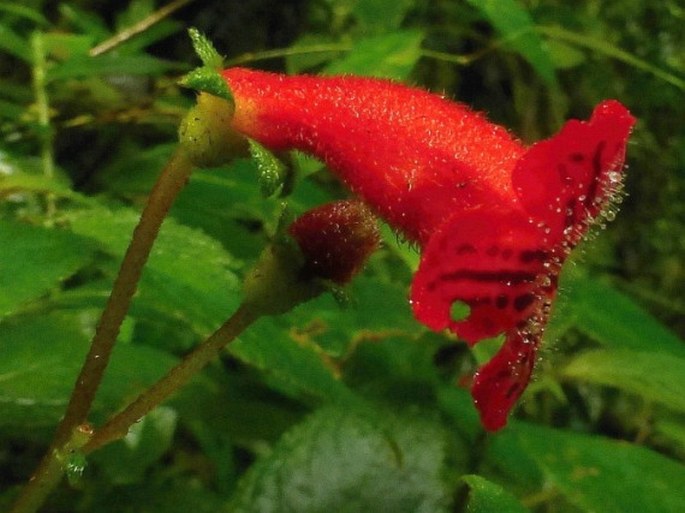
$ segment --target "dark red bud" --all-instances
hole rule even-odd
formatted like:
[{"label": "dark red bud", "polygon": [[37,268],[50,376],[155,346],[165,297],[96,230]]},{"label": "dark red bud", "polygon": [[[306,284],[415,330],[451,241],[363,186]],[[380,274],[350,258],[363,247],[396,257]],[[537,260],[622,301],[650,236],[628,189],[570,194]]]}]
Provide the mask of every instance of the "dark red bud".
[{"label": "dark red bud", "polygon": [[329,203],[308,211],[292,223],[288,230],[290,235],[296,240],[305,258],[303,271],[307,278],[315,277],[330,280],[338,284],[347,283],[359,271],[373,251],[378,247],[380,238],[375,216],[365,204],[356,200],[345,200]]}]

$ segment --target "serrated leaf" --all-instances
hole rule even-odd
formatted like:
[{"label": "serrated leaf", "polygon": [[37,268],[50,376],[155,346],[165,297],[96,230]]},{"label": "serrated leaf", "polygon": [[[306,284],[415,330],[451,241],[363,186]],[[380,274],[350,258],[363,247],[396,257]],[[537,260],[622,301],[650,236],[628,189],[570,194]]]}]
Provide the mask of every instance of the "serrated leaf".
[{"label": "serrated leaf", "polygon": [[487,19],[504,38],[504,45],[510,47],[528,61],[535,70],[549,85],[556,84],[556,77],[553,63],[544,42],[535,31],[534,23],[528,11],[516,0],[468,0],[470,4],[479,9]]},{"label": "serrated leaf", "polygon": [[420,47],[424,36],[420,31],[412,30],[399,30],[388,34],[362,39],[355,44],[353,49],[344,57],[333,62],[325,68],[325,74],[343,74],[347,73],[401,80],[406,79],[420,58]]},{"label": "serrated leaf", "polygon": [[[0,426],[23,429],[54,424],[61,416],[89,345],[89,334],[82,327],[83,319],[77,314],[52,313],[40,316],[20,317],[0,322]],[[100,420],[122,406],[123,401],[134,396],[161,376],[177,361],[165,352],[142,346],[117,345],[95,401],[92,420]]]},{"label": "serrated leaf", "polygon": [[281,317],[262,319],[241,335],[240,339],[231,344],[228,349],[238,359],[263,371],[268,379],[275,381],[274,386],[283,392],[294,396],[317,397],[339,402],[349,403],[354,400],[353,394],[338,377],[336,368],[321,348],[311,342],[297,343],[285,335],[290,327],[290,321]]},{"label": "serrated leaf", "polygon": [[640,352],[627,349],[612,349],[585,352],[574,358],[562,369],[562,376],[575,380],[613,387],[638,395],[649,401],[653,401],[678,411],[685,412],[685,360],[663,352],[654,351],[648,352]]},{"label": "serrated leaf", "polygon": [[61,281],[67,278],[90,261],[96,247],[86,239],[62,230],[50,229],[24,224],[0,221],[0,317],[18,309],[23,303],[37,298],[58,287]]},{"label": "serrated leaf", "polygon": [[568,309],[577,320],[576,328],[608,348],[617,349],[631,349],[637,351],[654,351],[665,352],[685,359],[685,344],[675,335],[627,296],[609,285],[600,280],[574,273],[566,273],[561,284],[566,291]]},{"label": "serrated leaf", "polygon": [[447,511],[448,493],[441,479],[445,454],[444,435],[437,427],[429,422],[403,416],[384,423],[348,410],[324,408],[287,433],[268,456],[257,462],[244,477],[234,498],[226,509],[232,513],[271,513],[293,511],[300,513],[356,513],[362,511],[404,513],[437,513]]},{"label": "serrated leaf", "polygon": [[471,490],[468,504],[466,509],[467,513],[525,513],[529,511],[522,506],[516,498],[499,485],[477,475],[466,475],[461,478],[467,483]]},{"label": "serrated leaf", "polygon": [[275,194],[279,188],[283,185],[285,178],[286,168],[284,164],[270,151],[253,139],[249,139],[250,153],[257,166],[259,176],[258,180],[263,197],[269,197]]},{"label": "serrated leaf", "polygon": [[[144,271],[139,290],[141,300],[186,321],[202,337],[214,331],[236,308],[240,299],[241,286],[232,270],[237,264],[218,242],[199,231],[179,224],[171,219],[167,219],[154,246],[148,263]],[[97,240],[106,251],[120,259],[129,243],[132,232],[138,220],[139,214],[131,210],[121,209],[114,211],[98,208],[69,213],[70,227],[74,232]]]},{"label": "serrated leaf", "polygon": [[638,511],[642,513],[660,513],[685,511],[685,466],[645,447],[598,437],[518,423],[507,433],[502,435],[504,443],[517,445],[540,466],[546,477],[547,487],[554,487],[572,504],[584,511],[593,511],[605,513],[624,513],[628,511]]}]

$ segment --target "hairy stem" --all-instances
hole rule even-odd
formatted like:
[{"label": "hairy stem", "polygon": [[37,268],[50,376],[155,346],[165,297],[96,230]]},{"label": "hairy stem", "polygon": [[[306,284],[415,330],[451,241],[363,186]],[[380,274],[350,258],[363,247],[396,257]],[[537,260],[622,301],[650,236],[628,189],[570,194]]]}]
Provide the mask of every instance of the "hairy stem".
[{"label": "hairy stem", "polygon": [[156,383],[146,390],[133,402],[123,410],[111,418],[102,428],[98,429],[82,449],[84,453],[89,453],[101,447],[126,435],[130,427],[175,392],[186,384],[225,347],[260,316],[255,310],[243,305],[212,335],[205,342],[198,346]]},{"label": "hairy stem", "polygon": [[12,509],[12,513],[32,513],[38,509],[52,489],[58,484],[64,468],[56,461],[58,455],[63,453],[80,426],[84,426],[111,355],[121,325],[126,315],[153,243],[174,200],[187,181],[193,166],[183,150],[179,149],[172,157],[160,176],[151,193],[123,260],[109,298],[99,322],[88,353],[76,382],[65,413],[58,427],[50,447],[39,466]]}]

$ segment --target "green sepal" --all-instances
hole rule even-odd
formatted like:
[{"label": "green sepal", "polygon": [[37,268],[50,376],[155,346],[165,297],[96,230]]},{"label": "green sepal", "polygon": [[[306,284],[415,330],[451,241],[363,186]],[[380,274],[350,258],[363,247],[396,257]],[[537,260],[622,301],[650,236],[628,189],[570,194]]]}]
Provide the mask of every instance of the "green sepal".
[{"label": "green sepal", "polygon": [[321,294],[324,290],[317,280],[302,279],[300,273],[303,263],[303,256],[296,243],[289,243],[285,237],[275,240],[264,249],[255,265],[247,274],[243,283],[244,297],[244,302],[252,311],[257,312],[261,315],[278,315],[289,311],[296,306]]},{"label": "green sepal", "polygon": [[286,166],[271,152],[253,139],[249,139],[249,145],[250,153],[257,166],[258,172],[258,181],[262,195],[265,197],[269,197],[275,194],[285,183],[287,172]]},{"label": "green sepal", "polygon": [[207,93],[225,100],[233,104],[234,102],[233,96],[226,82],[217,70],[208,66],[204,66],[195,69],[183,77],[179,82],[182,86],[201,92]]},{"label": "green sepal", "polygon": [[204,67],[206,67],[218,71],[223,68],[223,58],[217,51],[209,39],[197,29],[192,27],[187,30],[193,46],[194,50],[203,63]]}]

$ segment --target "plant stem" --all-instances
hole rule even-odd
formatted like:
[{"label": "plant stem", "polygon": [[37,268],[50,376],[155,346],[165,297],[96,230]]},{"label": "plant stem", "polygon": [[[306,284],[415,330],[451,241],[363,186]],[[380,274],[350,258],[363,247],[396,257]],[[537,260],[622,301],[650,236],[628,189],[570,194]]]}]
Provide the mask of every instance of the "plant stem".
[{"label": "plant stem", "polygon": [[[53,143],[54,136],[50,121],[50,108],[46,88],[46,65],[43,32],[35,31],[31,38],[31,47],[33,64],[32,71],[32,82],[37,114],[37,123],[39,128],[40,154],[43,173],[47,179],[52,180],[55,174]],[[46,200],[46,216],[50,221],[54,216],[56,208],[54,194],[48,193]]]},{"label": "plant stem", "polygon": [[123,410],[109,419],[107,423],[94,434],[82,448],[83,452],[87,454],[101,447],[126,435],[130,427],[153,409],[159,405],[173,393],[185,385],[227,345],[251,324],[259,318],[260,314],[243,304],[219,329],[204,342],[198,346],[164,376],[144,392]]},{"label": "plant stem", "polygon": [[190,3],[195,0],[172,0],[172,1],[149,15],[132,26],[128,27],[90,50],[89,55],[94,57],[110,51],[126,41],[143,32],[153,25],[159,22]]},{"label": "plant stem", "polygon": [[18,498],[11,513],[31,513],[37,510],[50,492],[58,483],[63,471],[62,466],[56,463],[57,456],[63,453],[79,426],[84,425],[111,355],[121,324],[124,319],[156,236],[174,200],[186,183],[193,167],[184,150],[178,149],[162,172],[151,193],[123,260],[109,298],[96,329],[90,348],[76,382],[65,413],[57,429],[51,445],[35,473]]}]

